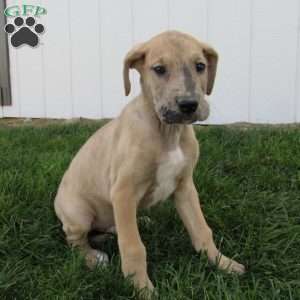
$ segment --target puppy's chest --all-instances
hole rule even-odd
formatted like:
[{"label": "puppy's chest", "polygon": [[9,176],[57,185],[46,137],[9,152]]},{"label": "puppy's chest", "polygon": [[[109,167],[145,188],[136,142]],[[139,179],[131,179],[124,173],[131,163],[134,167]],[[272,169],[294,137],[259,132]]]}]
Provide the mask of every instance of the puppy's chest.
[{"label": "puppy's chest", "polygon": [[165,200],[173,193],[176,187],[178,177],[183,170],[186,162],[185,161],[184,154],[179,146],[177,148],[171,151],[166,153],[166,154],[162,159],[157,169],[156,174],[153,192],[151,194],[150,199],[148,206],[154,205],[160,201]]}]

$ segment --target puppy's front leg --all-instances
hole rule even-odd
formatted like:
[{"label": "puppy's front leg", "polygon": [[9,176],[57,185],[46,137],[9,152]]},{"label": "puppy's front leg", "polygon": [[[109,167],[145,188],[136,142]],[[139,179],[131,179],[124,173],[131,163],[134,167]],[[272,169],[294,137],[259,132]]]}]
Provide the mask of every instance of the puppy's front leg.
[{"label": "puppy's front leg", "polygon": [[241,274],[245,272],[244,266],[229,258],[221,254],[215,245],[213,238],[212,231],[207,224],[201,209],[196,189],[194,185],[192,177],[190,177],[183,180],[178,187],[175,193],[175,202],[176,208],[191,238],[193,245],[197,252],[202,251],[206,252],[210,261],[217,264],[219,268],[226,270],[229,272],[235,272]]},{"label": "puppy's front leg", "polygon": [[138,191],[136,191],[129,185],[120,185],[114,189],[112,197],[116,227],[118,238],[118,242],[121,258],[122,270],[125,277],[132,275],[133,282],[136,288],[143,289],[153,290],[153,286],[149,278],[147,273],[146,250],[141,240],[137,223],[137,216]]}]

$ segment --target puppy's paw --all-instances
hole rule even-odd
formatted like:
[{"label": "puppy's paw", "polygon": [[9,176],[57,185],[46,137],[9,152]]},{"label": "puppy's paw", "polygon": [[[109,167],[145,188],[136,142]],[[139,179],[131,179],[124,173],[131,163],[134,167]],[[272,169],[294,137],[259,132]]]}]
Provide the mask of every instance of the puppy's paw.
[{"label": "puppy's paw", "polygon": [[147,274],[142,274],[138,275],[136,274],[132,274],[134,275],[129,275],[128,278],[131,282],[138,293],[138,299],[154,299],[155,294],[155,290],[153,285]]},{"label": "puppy's paw", "polygon": [[[155,291],[154,287],[149,278],[146,283],[141,284],[138,284],[140,287],[138,287],[139,293],[138,292],[139,297],[138,298],[142,300],[146,300],[155,299],[158,297],[157,291]],[[141,288],[141,286],[145,286],[143,287]],[[136,284],[135,285],[136,287]]]},{"label": "puppy's paw", "polygon": [[109,262],[109,258],[107,254],[101,251],[93,249],[87,254],[85,258],[86,260],[86,265],[91,269],[95,268],[96,267],[103,267],[107,266]]},{"label": "puppy's paw", "polygon": [[236,273],[240,275],[244,274],[246,271],[245,266],[239,263],[234,260],[227,257],[223,255],[222,255],[217,259],[216,263],[219,268],[229,273]]}]

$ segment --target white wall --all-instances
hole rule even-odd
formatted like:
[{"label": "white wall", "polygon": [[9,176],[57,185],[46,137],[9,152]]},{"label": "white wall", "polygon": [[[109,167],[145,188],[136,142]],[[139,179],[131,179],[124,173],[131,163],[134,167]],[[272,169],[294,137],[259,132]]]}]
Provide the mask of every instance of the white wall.
[{"label": "white wall", "polygon": [[[13,117],[36,117],[59,118],[84,117],[89,118],[115,117],[126,103],[139,91],[137,73],[132,75],[134,92],[125,99],[122,82],[122,60],[126,53],[135,43],[143,41],[165,29],[175,29],[188,32],[213,45],[220,53],[220,61],[214,93],[210,98],[212,112],[207,124],[228,123],[240,121],[260,123],[287,123],[300,121],[300,0],[294,0],[185,0],[91,0],[87,1],[77,0],[31,0],[30,4],[40,4],[48,9],[48,14],[40,20],[46,27],[46,31],[42,38],[42,45],[35,50],[26,46],[19,49],[10,48],[10,57],[13,94],[13,106],[3,108],[3,115]],[[8,0],[8,6],[19,2]]]}]

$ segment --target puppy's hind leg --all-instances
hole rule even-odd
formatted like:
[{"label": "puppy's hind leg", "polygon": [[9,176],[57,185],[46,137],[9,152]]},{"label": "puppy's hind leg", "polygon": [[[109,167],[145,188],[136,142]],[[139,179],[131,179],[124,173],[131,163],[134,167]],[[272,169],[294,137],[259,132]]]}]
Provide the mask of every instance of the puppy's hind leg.
[{"label": "puppy's hind leg", "polygon": [[108,263],[109,259],[107,254],[99,250],[93,249],[90,245],[88,239],[88,235],[91,230],[91,225],[93,220],[93,216],[89,214],[81,207],[81,209],[76,208],[72,205],[68,205],[68,207],[65,205],[60,205],[56,200],[55,207],[56,212],[63,225],[63,231],[65,232],[67,241],[72,247],[76,247],[82,254],[85,258],[86,264],[91,269],[97,266],[101,265],[105,265]]},{"label": "puppy's hind leg", "polygon": [[77,225],[75,226],[68,226],[65,231],[67,240],[70,245],[79,249],[79,250],[85,258],[86,264],[90,269],[94,268],[94,267],[102,265],[103,266],[107,265],[109,261],[108,255],[106,253],[99,250],[93,249],[90,245],[88,238],[89,229],[88,231],[87,228],[80,227]]}]

